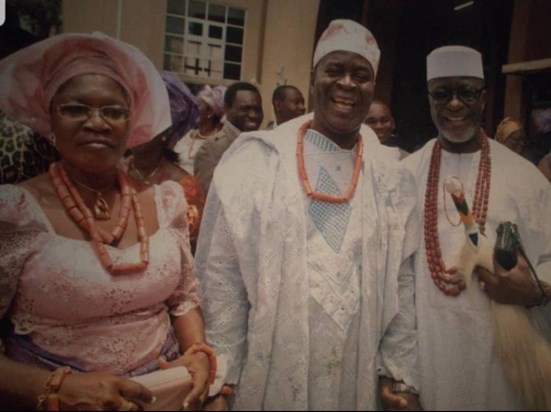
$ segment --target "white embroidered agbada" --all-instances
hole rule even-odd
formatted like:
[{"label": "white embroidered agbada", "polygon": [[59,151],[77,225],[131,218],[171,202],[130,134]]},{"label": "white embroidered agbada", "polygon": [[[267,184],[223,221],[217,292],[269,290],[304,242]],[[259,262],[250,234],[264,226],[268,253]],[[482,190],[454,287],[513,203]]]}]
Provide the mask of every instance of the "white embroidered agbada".
[{"label": "white embroidered agbada", "polygon": [[[434,285],[428,269],[424,242],[420,236],[420,246],[415,261],[416,304],[419,339],[421,394],[421,403],[426,410],[521,410],[522,406],[514,390],[507,380],[493,344],[489,299],[475,281],[457,297],[446,296]],[[485,234],[494,244],[496,237],[496,229],[500,222],[509,221],[516,223],[529,258],[534,265],[541,279],[549,282],[551,277],[551,186],[533,165],[504,146],[490,139],[491,173],[490,191]],[[463,224],[454,228],[445,216],[442,183],[445,176],[458,176],[464,184],[466,199],[472,209],[474,192],[481,152],[458,154],[442,151],[438,199],[438,232],[442,257],[447,267],[456,265],[458,255],[465,238]],[[420,199],[424,199],[430,159],[435,138],[421,149],[402,161],[415,175]],[[459,218],[450,196],[446,193],[446,209],[451,222],[457,222]],[[533,311],[544,310],[534,307]]]},{"label": "white embroidered agbada", "polygon": [[[281,125],[276,130],[243,134],[230,147],[217,167],[208,197],[196,257],[198,272],[205,299],[203,307],[207,328],[207,338],[219,354],[228,358],[227,383],[238,384],[233,409],[240,410],[376,409],[378,372],[417,386],[416,363],[417,350],[413,304],[413,275],[410,258],[417,240],[416,201],[413,177],[397,163],[395,153],[381,145],[372,130],[363,126],[364,154],[360,183],[350,204],[326,206],[307,198],[298,175],[296,160],[296,137],[299,126],[312,116],[306,115]],[[334,170],[328,172],[334,179],[318,179],[318,171],[307,158],[311,148],[323,157],[323,148],[315,140],[326,143],[325,149],[340,150],[323,136],[308,131],[305,141],[306,168],[313,168],[312,187],[335,193],[348,186],[349,178],[339,179]],[[327,166],[352,163],[353,152],[343,152],[339,160],[323,163]],[[344,262],[339,272],[335,273],[334,257]],[[335,214],[333,207],[343,207],[343,212]],[[320,254],[313,245],[321,247]]]}]

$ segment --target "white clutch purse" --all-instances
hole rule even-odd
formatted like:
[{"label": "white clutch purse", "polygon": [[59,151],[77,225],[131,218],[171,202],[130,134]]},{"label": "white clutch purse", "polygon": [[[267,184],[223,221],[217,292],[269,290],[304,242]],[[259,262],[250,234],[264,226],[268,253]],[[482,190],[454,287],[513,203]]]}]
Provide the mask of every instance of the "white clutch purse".
[{"label": "white clutch purse", "polygon": [[160,369],[151,373],[131,378],[133,380],[143,385],[151,390],[156,399],[154,403],[145,405],[145,411],[174,411],[183,409],[183,402],[186,396],[191,390],[193,385],[191,377],[187,369],[183,366],[179,366],[167,369]]}]

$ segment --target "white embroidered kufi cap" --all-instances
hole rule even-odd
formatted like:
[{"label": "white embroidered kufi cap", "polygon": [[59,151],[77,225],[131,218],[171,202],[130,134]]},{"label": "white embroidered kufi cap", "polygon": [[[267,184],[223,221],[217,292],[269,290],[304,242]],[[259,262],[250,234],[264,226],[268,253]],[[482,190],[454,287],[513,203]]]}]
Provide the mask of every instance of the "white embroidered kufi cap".
[{"label": "white embroidered kufi cap", "polygon": [[332,52],[339,51],[347,51],[356,53],[365,58],[371,65],[376,76],[380,57],[380,52],[375,38],[369,30],[360,24],[351,20],[338,19],[332,21],[320,37],[315,49],[313,61],[313,68],[325,56]]},{"label": "white embroidered kufi cap", "polygon": [[448,77],[472,77],[484,79],[482,59],[482,55],[477,51],[469,47],[453,45],[441,47],[434,50],[427,56],[427,81],[437,78]]}]

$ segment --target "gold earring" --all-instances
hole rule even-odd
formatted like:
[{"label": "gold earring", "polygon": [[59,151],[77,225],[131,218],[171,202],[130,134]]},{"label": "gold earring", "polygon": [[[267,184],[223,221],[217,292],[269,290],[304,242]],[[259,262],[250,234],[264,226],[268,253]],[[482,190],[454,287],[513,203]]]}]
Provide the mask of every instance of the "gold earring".
[{"label": "gold earring", "polygon": [[49,139],[51,144],[55,147],[57,147],[56,144],[56,137],[54,133],[52,132],[50,135],[50,139]]}]

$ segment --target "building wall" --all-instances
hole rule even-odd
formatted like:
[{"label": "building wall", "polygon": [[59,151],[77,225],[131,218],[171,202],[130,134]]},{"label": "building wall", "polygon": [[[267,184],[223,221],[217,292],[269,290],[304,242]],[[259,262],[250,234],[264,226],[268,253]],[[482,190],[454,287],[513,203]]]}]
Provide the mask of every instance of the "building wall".
[{"label": "building wall", "polygon": [[272,93],[277,85],[288,84],[298,87],[302,92],[306,100],[307,108],[310,83],[310,74],[312,66],[315,30],[319,4],[319,0],[268,0],[267,4],[261,73],[259,80],[263,101],[265,116],[264,124],[275,119],[271,102]]},{"label": "building wall", "polygon": [[[314,41],[315,27],[319,4],[319,0],[218,0],[213,3],[246,9],[246,24],[242,76],[242,80],[256,83],[261,91],[265,115],[264,125],[275,118],[271,102],[271,95],[276,85],[285,83],[296,85],[307,98]],[[165,25],[167,0],[63,0],[63,32],[73,32],[88,33],[95,31],[100,31],[129,43],[141,49],[154,63],[157,68],[162,69]],[[201,83],[206,81],[183,76],[185,83]],[[228,85],[232,82],[222,82]]]},{"label": "building wall", "polygon": [[[508,64],[551,58],[551,30],[549,30],[549,17],[551,13],[551,2],[546,0],[515,0],[511,29],[508,59]],[[518,75],[508,75],[506,81],[506,87],[504,107],[505,116],[510,116],[522,119],[526,117],[528,103],[523,79]]]},{"label": "building wall", "polygon": [[118,38],[139,48],[155,63],[156,67],[161,68],[162,64],[162,51],[165,20],[166,0],[64,0],[63,5],[63,32],[90,33],[94,31],[100,31],[110,36]]}]

